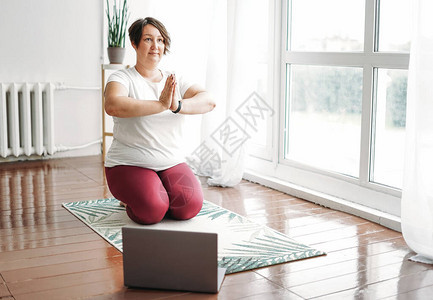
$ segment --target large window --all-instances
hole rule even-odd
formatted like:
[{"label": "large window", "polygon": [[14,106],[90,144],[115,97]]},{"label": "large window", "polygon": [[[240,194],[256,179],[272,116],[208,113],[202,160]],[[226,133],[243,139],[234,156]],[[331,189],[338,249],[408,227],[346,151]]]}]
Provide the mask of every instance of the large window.
[{"label": "large window", "polygon": [[364,0],[305,0],[294,0],[289,3],[289,24],[287,40],[288,50],[297,51],[363,51],[364,23]]},{"label": "large window", "polygon": [[[285,165],[287,170],[303,170],[302,184],[339,196],[339,192],[321,183],[306,179],[305,174],[320,174],[320,179],[333,178],[365,189],[399,197],[402,181],[405,131],[406,97],[410,43],[410,0],[283,0],[282,62],[282,108],[279,164]],[[289,172],[279,172],[292,181],[298,180]]]},{"label": "large window", "polygon": [[319,168],[333,171],[352,176],[357,176],[359,171],[362,89],[362,68],[347,67],[287,64],[287,95],[288,101],[286,149],[285,158]]}]

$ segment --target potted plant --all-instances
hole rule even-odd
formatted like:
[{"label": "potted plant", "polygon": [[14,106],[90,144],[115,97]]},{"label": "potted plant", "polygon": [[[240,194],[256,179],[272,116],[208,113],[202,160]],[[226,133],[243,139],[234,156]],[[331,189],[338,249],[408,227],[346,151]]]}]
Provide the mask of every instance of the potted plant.
[{"label": "potted plant", "polygon": [[125,53],[125,37],[127,24],[129,16],[128,11],[127,0],[124,0],[122,6],[118,7],[117,0],[115,0],[112,9],[112,14],[110,13],[110,9],[109,0],[106,0],[107,6],[106,12],[108,24],[108,46],[107,50],[110,63],[113,64],[122,64]]}]

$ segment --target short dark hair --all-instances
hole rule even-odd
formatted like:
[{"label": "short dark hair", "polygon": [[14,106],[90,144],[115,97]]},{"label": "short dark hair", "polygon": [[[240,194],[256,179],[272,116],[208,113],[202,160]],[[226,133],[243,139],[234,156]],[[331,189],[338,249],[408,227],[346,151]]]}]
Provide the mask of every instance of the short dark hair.
[{"label": "short dark hair", "polygon": [[170,51],[169,50],[171,42],[170,36],[164,25],[156,19],[151,17],[147,17],[143,19],[142,18],[135,21],[129,28],[129,35],[131,43],[138,47],[139,44],[142,37],[142,33],[144,26],[148,25],[152,25],[158,29],[162,36],[164,45],[165,45],[164,54]]}]

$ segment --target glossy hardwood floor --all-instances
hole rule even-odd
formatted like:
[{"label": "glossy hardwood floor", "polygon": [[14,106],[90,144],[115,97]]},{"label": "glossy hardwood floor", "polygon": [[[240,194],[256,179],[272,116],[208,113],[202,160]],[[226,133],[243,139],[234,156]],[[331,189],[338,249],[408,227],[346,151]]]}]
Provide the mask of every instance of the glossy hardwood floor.
[{"label": "glossy hardwood floor", "polygon": [[0,299],[148,299],[312,299],[433,299],[433,266],[412,262],[407,259],[415,254],[406,246],[401,234],[358,217],[326,208],[259,185],[244,181],[234,188],[209,187],[202,178],[205,199],[285,233],[298,240],[327,252],[326,256],[317,257],[226,276],[220,294],[214,295],[150,290],[128,289],[123,286],[122,256],[119,252],[60,206],[64,202],[104,198],[111,196],[104,179],[101,156],[1,164],[0,166]]}]

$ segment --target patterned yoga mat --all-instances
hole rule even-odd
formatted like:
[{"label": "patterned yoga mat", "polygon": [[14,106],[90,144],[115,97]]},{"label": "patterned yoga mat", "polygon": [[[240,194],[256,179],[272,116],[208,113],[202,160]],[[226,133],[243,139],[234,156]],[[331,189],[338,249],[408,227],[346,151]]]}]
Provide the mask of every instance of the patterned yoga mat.
[{"label": "patterned yoga mat", "polygon": [[122,251],[122,236],[121,227],[126,226],[148,226],[160,229],[171,229],[189,231],[218,232],[218,256],[219,266],[227,269],[227,274],[243,271],[301,259],[324,255],[325,253],[298,242],[281,233],[266,226],[255,223],[233,212],[205,200],[201,210],[197,216],[190,220],[182,221],[173,220],[165,218],[162,222],[152,225],[139,225],[130,220],[126,213],[125,208],[119,205],[119,201],[113,198],[84,201],[69,203],[63,203],[64,207],[120,251]]}]

